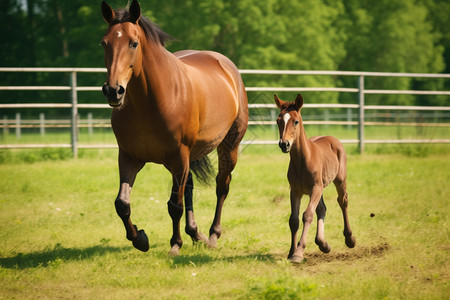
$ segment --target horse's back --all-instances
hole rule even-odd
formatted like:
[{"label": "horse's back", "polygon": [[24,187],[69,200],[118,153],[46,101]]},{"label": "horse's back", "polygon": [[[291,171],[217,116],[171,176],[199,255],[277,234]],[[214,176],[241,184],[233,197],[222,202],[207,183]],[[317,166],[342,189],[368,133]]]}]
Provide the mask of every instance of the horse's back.
[{"label": "horse's back", "polygon": [[241,123],[239,131],[245,133],[248,116],[248,110],[247,97],[243,83],[238,69],[227,57],[217,52],[207,51],[183,50],[173,54],[185,64],[187,75],[191,80],[193,87],[193,98],[200,107],[200,126],[196,146],[192,149],[194,156],[206,154],[207,149],[214,149],[223,139],[235,122]]},{"label": "horse's back", "polygon": [[225,56],[219,53],[211,51],[182,50],[174,53],[188,68],[187,69],[190,74],[195,78],[197,83],[204,89],[207,94],[216,96],[224,90],[232,93],[237,106],[242,105],[246,105],[246,97],[245,90],[239,71],[232,61]]}]

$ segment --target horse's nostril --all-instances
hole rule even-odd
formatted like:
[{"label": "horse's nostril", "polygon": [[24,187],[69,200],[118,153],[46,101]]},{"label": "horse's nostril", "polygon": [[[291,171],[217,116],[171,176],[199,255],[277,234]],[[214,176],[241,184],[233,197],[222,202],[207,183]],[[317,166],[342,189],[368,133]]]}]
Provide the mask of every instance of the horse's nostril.
[{"label": "horse's nostril", "polygon": [[120,95],[124,94],[125,90],[123,86],[119,86],[118,93]]},{"label": "horse's nostril", "polygon": [[105,83],[102,87],[102,92],[104,95],[105,96],[109,95],[108,94],[108,88],[106,84]]}]

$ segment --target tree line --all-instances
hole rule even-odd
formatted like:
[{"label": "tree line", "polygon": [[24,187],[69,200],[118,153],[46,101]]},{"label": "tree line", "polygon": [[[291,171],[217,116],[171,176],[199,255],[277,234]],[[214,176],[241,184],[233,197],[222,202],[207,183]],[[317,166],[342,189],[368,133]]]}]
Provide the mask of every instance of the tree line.
[{"label": "tree line", "polygon": [[[321,70],[437,73],[450,73],[450,1],[443,0],[257,0],[141,0],[142,13],[175,39],[166,46],[171,51],[186,49],[213,50],[228,56],[240,69]],[[4,0],[0,14],[1,29],[0,67],[103,67],[103,51],[99,43],[107,27],[101,16],[100,1],[73,0],[69,1],[51,0]],[[247,86],[336,86],[355,87],[357,78],[322,76],[243,76]],[[450,89],[449,80],[431,80],[407,78],[374,78],[366,81],[366,88],[387,89]],[[374,104],[447,105],[449,96],[374,95],[368,100]],[[21,85],[38,83],[44,79],[57,82],[62,80],[61,74],[2,74],[2,85],[12,84]],[[316,102],[354,102],[354,95],[324,93],[313,97]],[[115,8],[127,6],[127,0],[109,0],[109,4]],[[49,96],[44,92],[32,97],[44,98]]]}]

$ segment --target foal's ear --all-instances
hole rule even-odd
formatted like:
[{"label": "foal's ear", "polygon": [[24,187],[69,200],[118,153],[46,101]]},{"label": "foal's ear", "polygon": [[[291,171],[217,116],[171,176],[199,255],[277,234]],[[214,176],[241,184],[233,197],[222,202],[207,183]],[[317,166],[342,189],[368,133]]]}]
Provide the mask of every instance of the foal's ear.
[{"label": "foal's ear", "polygon": [[282,109],[282,105],[284,104],[284,101],[278,98],[276,94],[274,94],[274,96],[275,102],[278,108],[281,109]]},{"label": "foal's ear", "polygon": [[108,5],[104,0],[101,5],[102,14],[105,21],[109,24],[115,19],[115,14],[113,10],[110,5]]},{"label": "foal's ear", "polygon": [[298,111],[299,110],[300,110],[303,105],[303,96],[302,98],[301,94],[298,94],[295,101],[295,105]]},{"label": "foal's ear", "polygon": [[133,23],[137,24],[138,20],[139,21],[141,14],[140,4],[139,4],[137,0],[133,0],[133,1],[129,9],[130,16]]}]

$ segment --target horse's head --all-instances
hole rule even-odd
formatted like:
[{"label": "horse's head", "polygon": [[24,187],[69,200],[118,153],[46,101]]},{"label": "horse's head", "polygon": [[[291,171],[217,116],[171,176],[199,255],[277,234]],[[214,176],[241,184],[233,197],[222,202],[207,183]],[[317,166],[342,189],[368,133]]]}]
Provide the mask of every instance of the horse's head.
[{"label": "horse's head", "polygon": [[277,123],[279,130],[280,135],[279,146],[284,153],[288,153],[292,146],[295,139],[296,134],[296,130],[300,130],[298,128],[301,121],[300,109],[303,105],[303,97],[299,94],[294,102],[290,102],[284,101],[280,99],[274,94],[275,103],[280,110],[280,113],[277,119]]},{"label": "horse's head", "polygon": [[117,107],[123,103],[125,96],[127,85],[133,74],[137,75],[139,71],[142,54],[140,42],[142,34],[142,29],[138,26],[138,22],[141,16],[140,4],[135,0],[133,0],[128,12],[126,20],[122,20],[118,21],[116,14],[110,6],[103,0],[101,7],[104,20],[109,24],[108,29],[101,42],[104,49],[105,64],[108,72],[107,79],[102,88],[102,91],[110,106]]}]

